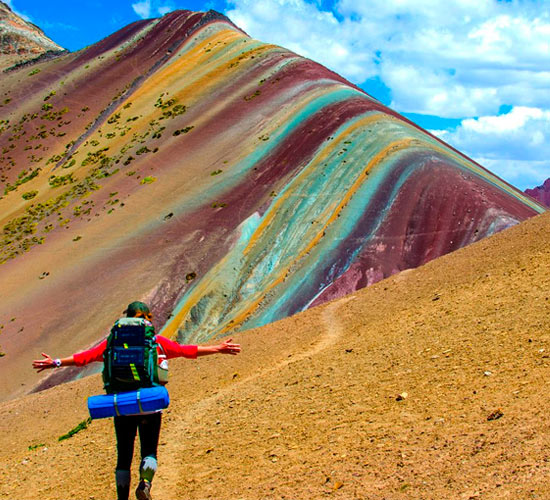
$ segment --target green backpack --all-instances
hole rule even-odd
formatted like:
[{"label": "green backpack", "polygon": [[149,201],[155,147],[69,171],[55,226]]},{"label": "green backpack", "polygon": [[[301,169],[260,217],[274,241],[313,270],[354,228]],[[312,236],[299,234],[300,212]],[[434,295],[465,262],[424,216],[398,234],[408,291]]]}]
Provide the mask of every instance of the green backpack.
[{"label": "green backpack", "polygon": [[145,319],[132,317],[118,319],[112,328],[107,340],[107,345],[103,356],[104,360],[103,378],[105,391],[109,394],[136,390],[140,388],[160,385],[158,378],[158,361],[156,335],[153,325]]}]

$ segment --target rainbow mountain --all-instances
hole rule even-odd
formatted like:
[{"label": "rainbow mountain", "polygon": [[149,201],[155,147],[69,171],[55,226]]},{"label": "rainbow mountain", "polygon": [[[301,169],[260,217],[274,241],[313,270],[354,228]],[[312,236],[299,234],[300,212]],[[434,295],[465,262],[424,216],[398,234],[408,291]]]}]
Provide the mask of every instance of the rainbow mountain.
[{"label": "rainbow mountain", "polygon": [[[36,379],[28,366],[41,349],[61,357],[100,341],[128,302],[138,299],[151,303],[159,333],[191,344],[274,321],[362,288],[403,270],[416,267],[545,211],[541,205],[328,69],[283,48],[252,39],[219,12],[176,11],[159,18],[136,22],[83,50],[4,70],[0,82],[0,217],[3,230],[0,251],[0,289],[4,302],[1,315],[1,371],[0,400],[30,391]],[[54,376],[38,387],[59,382]]]}]

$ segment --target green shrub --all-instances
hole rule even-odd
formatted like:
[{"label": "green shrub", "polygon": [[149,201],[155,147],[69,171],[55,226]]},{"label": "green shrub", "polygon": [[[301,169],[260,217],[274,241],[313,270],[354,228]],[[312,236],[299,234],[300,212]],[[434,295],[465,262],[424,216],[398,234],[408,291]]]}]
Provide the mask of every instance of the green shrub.
[{"label": "green shrub", "polygon": [[47,445],[44,443],[39,443],[41,444],[29,445],[28,447],[28,451],[33,451],[38,449],[39,448],[44,447]]},{"label": "green shrub", "polygon": [[182,114],[186,112],[186,106],[184,105],[177,105],[173,108],[172,113],[173,116],[177,116]]},{"label": "green shrub", "polygon": [[67,433],[63,435],[58,438],[58,441],[62,441],[67,439],[71,437],[82,430],[86,429],[91,422],[92,420],[89,416],[89,418],[79,423],[76,427],[72,429]]},{"label": "green shrub", "polygon": [[26,200],[29,200],[35,197],[38,193],[38,191],[34,190],[33,191],[29,191],[22,194],[22,198]]},{"label": "green shrub", "polygon": [[178,136],[182,134],[186,134],[187,133],[195,127],[193,126],[189,126],[182,129],[175,130],[173,133],[173,136]]},{"label": "green shrub", "polygon": [[69,162],[70,163],[64,164],[62,168],[69,168],[75,165],[76,161],[74,158]]},{"label": "green shrub", "polygon": [[48,182],[51,187],[58,187],[66,185],[74,182],[73,174],[72,173],[62,176],[57,176],[53,175],[49,178]]}]

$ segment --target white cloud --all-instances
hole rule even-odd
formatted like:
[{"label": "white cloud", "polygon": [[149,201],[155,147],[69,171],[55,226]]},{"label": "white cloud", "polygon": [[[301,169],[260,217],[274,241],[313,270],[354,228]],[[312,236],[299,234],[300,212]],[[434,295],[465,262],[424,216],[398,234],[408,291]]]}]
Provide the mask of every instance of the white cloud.
[{"label": "white cloud", "polygon": [[496,159],[506,157],[513,159],[534,160],[550,160],[550,112],[536,108],[520,107],[515,107],[506,114],[481,117],[477,119],[464,119],[456,130],[448,133],[445,139],[463,151],[469,150],[475,155],[482,155],[486,157],[492,157]]},{"label": "white cloud", "polygon": [[132,4],[132,8],[137,15],[143,19],[154,17],[158,14],[159,16],[163,16],[171,11],[175,10],[170,1],[168,1],[168,4],[163,4],[158,0],[145,0]]},{"label": "white cloud", "polygon": [[10,0],[1,0],[4,1],[13,12],[24,20],[28,22],[32,22],[32,21],[31,17],[17,10],[17,8],[12,4],[14,3]]},{"label": "white cloud", "polygon": [[[254,38],[280,45],[321,63],[358,85],[376,76],[390,89],[392,108],[401,113],[413,113],[463,119],[457,130],[435,131],[440,137],[519,187],[531,187],[550,177],[550,117],[550,10],[536,0],[507,1],[485,0],[396,0],[336,0],[332,11],[321,9],[322,2],[315,0],[229,0],[231,7],[225,14]],[[498,116],[502,106],[512,106],[512,111],[502,116]]]},{"label": "white cloud", "polygon": [[472,158],[483,166],[509,183],[522,191],[542,185],[546,179],[550,178],[550,161],[531,161],[500,159],[496,160],[482,157]]},{"label": "white cloud", "polygon": [[172,7],[166,6],[161,6],[157,8],[159,15],[163,16],[168,13],[174,10]]},{"label": "white cloud", "polygon": [[474,159],[487,168],[520,188],[533,187],[541,183],[550,176],[550,111],[537,108],[523,107],[514,107],[507,114],[486,116],[475,119],[464,119],[455,131],[431,131],[442,139]]},{"label": "white cloud", "polygon": [[534,0],[521,2],[497,2],[493,0],[452,0],[442,5],[440,0],[372,0],[366,1],[338,0],[333,12],[320,10],[319,3],[311,3],[304,0],[232,0],[232,8],[225,12],[234,22],[254,37],[281,45],[320,62],[358,84],[377,75],[391,90],[393,108],[401,112],[413,112],[456,118],[480,116],[497,112],[502,104],[550,108],[550,72],[550,13]]},{"label": "white cloud", "polygon": [[348,33],[344,33],[341,24],[332,12],[322,11],[315,5],[302,0],[234,0],[232,9],[227,10],[226,14],[234,23],[252,36],[266,42],[278,44],[301,55],[312,59],[340,73],[347,78],[360,83],[376,73],[373,54],[371,50],[356,49],[356,36],[360,38],[360,34],[355,31],[356,26],[352,25]]},{"label": "white cloud", "polygon": [[146,0],[132,4],[132,7],[134,11],[137,15],[143,19],[150,18],[151,16],[151,1],[149,0]]}]

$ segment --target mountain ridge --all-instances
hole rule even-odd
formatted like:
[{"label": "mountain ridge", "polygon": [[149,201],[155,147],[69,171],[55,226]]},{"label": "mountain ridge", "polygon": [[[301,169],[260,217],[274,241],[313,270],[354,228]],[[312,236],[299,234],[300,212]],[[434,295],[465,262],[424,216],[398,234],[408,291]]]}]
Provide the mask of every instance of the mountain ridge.
[{"label": "mountain ridge", "polygon": [[0,70],[4,69],[30,61],[46,54],[55,55],[66,51],[43,33],[43,31],[38,26],[23,19],[12,11],[9,5],[0,0]]},{"label": "mountain ridge", "polygon": [[539,204],[325,68],[286,49],[251,39],[221,14],[174,11],[159,19],[137,21],[86,49],[4,74],[0,89],[7,96],[1,105],[6,117],[0,124],[0,178],[4,191],[0,201],[2,227],[0,281],[7,300],[1,322],[2,368],[14,377],[0,381],[0,399],[32,390],[33,379],[26,369],[37,343],[52,352],[80,350],[100,340],[110,328],[109,321],[129,302],[138,298],[150,303],[162,334],[193,343],[271,322],[350,292],[469,244],[544,211]]},{"label": "mountain ridge", "polygon": [[543,205],[550,208],[550,177],[541,185],[531,189],[526,189],[525,193],[541,203]]}]

